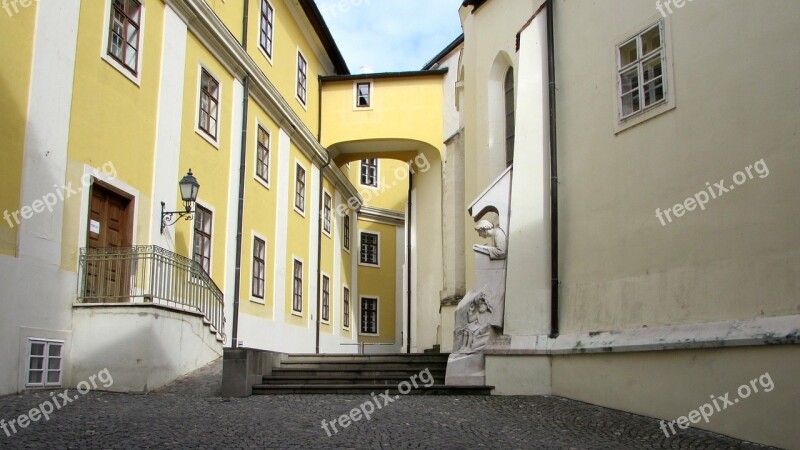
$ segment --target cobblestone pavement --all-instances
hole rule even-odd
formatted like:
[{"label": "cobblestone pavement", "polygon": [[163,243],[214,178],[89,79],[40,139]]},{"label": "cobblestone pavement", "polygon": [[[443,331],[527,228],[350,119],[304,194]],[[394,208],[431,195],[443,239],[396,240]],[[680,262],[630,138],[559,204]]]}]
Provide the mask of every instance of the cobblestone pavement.
[{"label": "cobblestone pavement", "polygon": [[[51,414],[49,422],[41,419],[9,437],[0,430],[0,449],[33,448],[171,448],[175,449],[230,448],[425,448],[440,449],[487,448],[508,449],[569,448],[639,449],[643,448],[702,449],[764,448],[722,436],[691,429],[681,431],[674,437],[666,438],[655,419],[620,412],[558,397],[405,396],[374,412],[369,422],[363,418],[329,437],[320,425],[323,419],[332,420],[369,401],[369,396],[314,395],[256,396],[245,399],[225,399],[218,397],[222,364],[216,363],[157,392],[146,395],[136,395],[90,392],[82,396],[72,389],[68,395],[76,400]],[[39,392],[24,395],[0,397],[0,419],[12,420],[52,397],[50,392]]]}]

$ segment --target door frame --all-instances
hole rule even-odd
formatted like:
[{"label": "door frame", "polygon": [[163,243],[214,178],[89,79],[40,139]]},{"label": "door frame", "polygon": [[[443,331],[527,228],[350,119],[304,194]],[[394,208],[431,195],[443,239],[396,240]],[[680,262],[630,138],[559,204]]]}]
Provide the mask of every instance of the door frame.
[{"label": "door frame", "polygon": [[[81,190],[80,194],[81,198],[80,213],[77,241],[78,244],[75,251],[77,255],[78,249],[87,247],[88,233],[89,210],[91,198],[91,188],[94,183],[98,183],[105,188],[127,198],[130,198],[133,203],[131,211],[131,224],[132,228],[131,245],[134,246],[139,245],[138,233],[137,233],[139,222],[139,212],[140,206],[138,201],[141,197],[139,190],[111,176],[100,170],[84,164],[83,173],[72,182],[73,186],[78,185]],[[75,266],[77,271],[79,262],[77,257],[75,259]]]}]

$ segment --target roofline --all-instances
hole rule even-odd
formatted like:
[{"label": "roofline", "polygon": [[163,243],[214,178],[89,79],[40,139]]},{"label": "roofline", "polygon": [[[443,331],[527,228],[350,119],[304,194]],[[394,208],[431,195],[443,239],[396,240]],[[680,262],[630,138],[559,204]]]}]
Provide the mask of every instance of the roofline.
[{"label": "roofline", "polygon": [[314,0],[298,0],[301,6],[315,31],[320,39],[332,62],[337,73],[341,75],[348,75],[350,72],[345,60],[334,39],[319,9]]},{"label": "roofline", "polygon": [[482,5],[488,1],[489,0],[464,0],[462,4],[462,7],[473,6],[472,14],[473,13],[474,14]]},{"label": "roofline", "polygon": [[394,78],[403,78],[429,76],[439,76],[444,75],[448,72],[448,68],[440,69],[416,71],[394,72],[373,73],[363,74],[340,75],[328,76],[320,76],[320,80],[323,82],[346,81],[357,80]]},{"label": "roofline", "polygon": [[423,66],[422,70],[429,70],[437,63],[441,60],[456,48],[464,42],[464,35],[463,33],[458,37],[427,63]]}]

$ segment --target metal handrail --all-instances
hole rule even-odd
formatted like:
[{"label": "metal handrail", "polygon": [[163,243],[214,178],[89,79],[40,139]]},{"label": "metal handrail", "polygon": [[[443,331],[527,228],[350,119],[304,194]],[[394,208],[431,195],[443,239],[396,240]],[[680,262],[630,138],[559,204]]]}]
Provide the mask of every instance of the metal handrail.
[{"label": "metal handrail", "polygon": [[152,303],[203,314],[205,319],[216,333],[225,341],[226,337],[224,330],[225,323],[223,294],[211,278],[196,261],[157,246],[135,246],[131,247],[96,248],[80,248],[78,287],[77,297],[79,303]]}]

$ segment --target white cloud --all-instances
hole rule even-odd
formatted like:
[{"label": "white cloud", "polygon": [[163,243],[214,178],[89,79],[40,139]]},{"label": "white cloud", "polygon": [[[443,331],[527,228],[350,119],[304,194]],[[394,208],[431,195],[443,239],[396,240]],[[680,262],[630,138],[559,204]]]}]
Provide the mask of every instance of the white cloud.
[{"label": "white cloud", "polygon": [[463,0],[316,0],[319,7],[351,71],[356,74],[363,65],[371,66],[378,72],[418,70],[457,37],[461,32],[458,10]]}]

